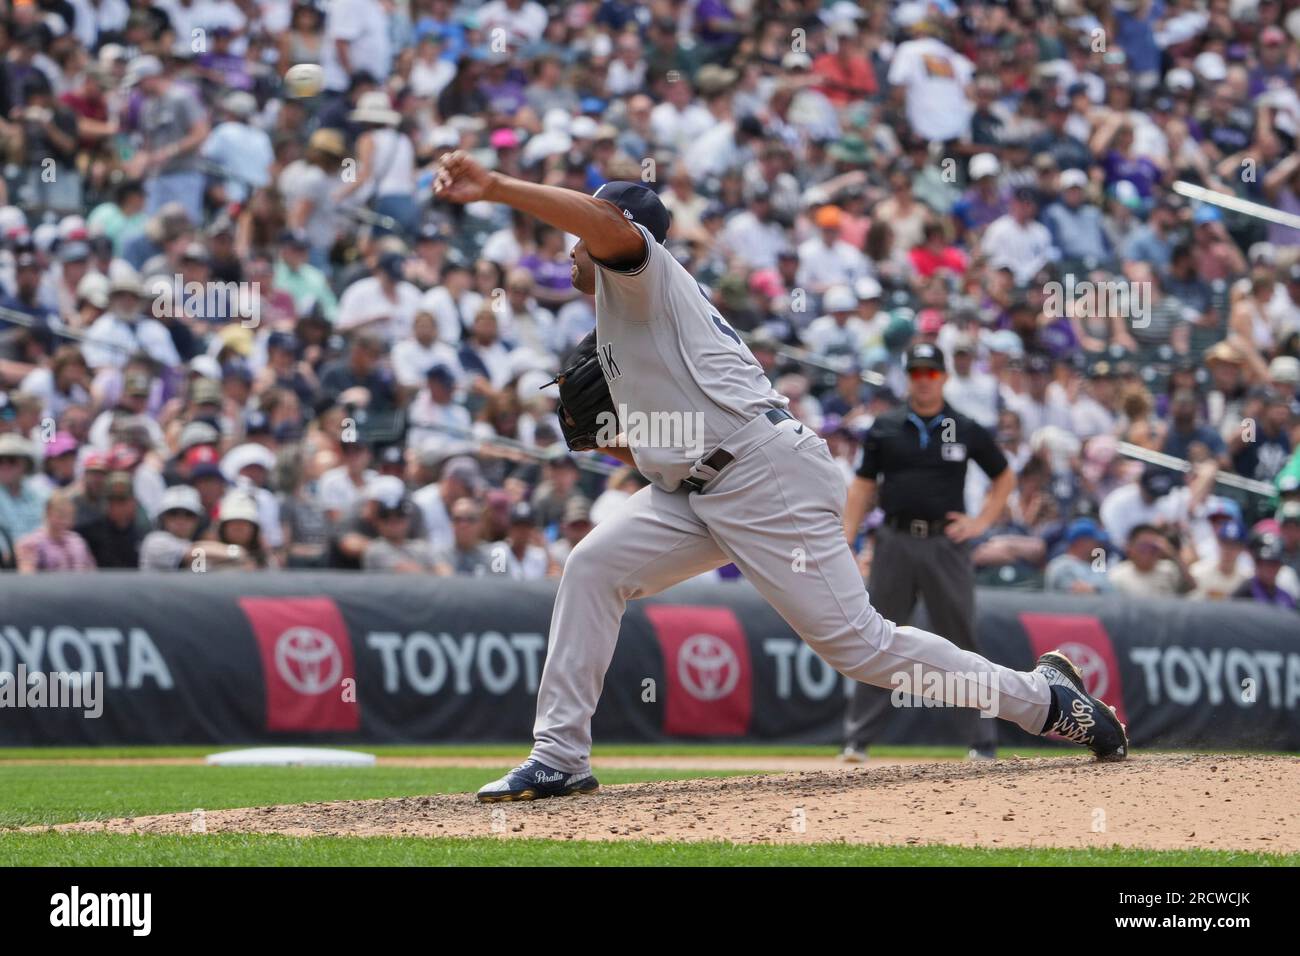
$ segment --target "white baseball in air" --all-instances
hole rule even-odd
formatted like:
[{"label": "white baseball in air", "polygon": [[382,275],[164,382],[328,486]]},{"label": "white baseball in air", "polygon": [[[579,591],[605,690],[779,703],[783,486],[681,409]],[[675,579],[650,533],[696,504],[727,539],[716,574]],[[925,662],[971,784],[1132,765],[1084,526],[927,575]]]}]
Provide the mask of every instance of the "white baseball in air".
[{"label": "white baseball in air", "polygon": [[324,85],[324,71],[320,65],[312,63],[299,63],[289,68],[286,72],[284,78],[284,85],[292,97],[299,98],[314,96],[322,90]]}]

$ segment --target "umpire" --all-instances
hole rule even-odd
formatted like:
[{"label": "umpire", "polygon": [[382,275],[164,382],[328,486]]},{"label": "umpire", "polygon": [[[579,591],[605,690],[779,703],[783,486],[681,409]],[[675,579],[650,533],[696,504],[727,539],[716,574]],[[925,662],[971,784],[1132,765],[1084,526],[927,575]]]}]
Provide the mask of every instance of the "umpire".
[{"label": "umpire", "polygon": [[[967,543],[984,533],[1000,515],[1016,480],[992,434],[973,420],[953,410],[944,400],[943,389],[947,377],[943,352],[935,345],[923,343],[910,346],[906,356],[908,402],[878,417],[865,437],[862,462],[850,487],[844,512],[845,530],[852,546],[865,516],[879,503],[885,518],[877,533],[869,580],[871,602],[885,618],[901,625],[908,623],[919,595],[924,599],[932,630],[965,649],[974,650],[974,576]],[[890,690],[855,682],[846,716],[844,761],[864,761],[867,747],[879,737],[890,705]],[[996,720],[981,718],[976,710],[962,710],[972,759],[993,759],[996,755]],[[988,495],[979,516],[966,516],[963,503],[967,464],[972,460],[992,479]]]}]

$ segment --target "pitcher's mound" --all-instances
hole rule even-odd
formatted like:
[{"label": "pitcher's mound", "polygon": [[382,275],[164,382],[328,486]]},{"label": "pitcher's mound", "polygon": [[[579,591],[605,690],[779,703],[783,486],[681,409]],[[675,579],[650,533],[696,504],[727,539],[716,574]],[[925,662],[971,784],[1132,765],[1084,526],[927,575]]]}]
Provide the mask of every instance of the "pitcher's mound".
[{"label": "pitcher's mound", "polygon": [[[646,783],[607,787],[594,795],[514,804],[479,805],[467,794],[206,811],[206,832],[254,832],[306,836],[490,836],[563,839],[720,840],[739,843],[832,842],[990,846],[1191,848],[1300,853],[1300,817],[1292,812],[1300,797],[1300,761],[1278,756],[1160,754],[1134,757],[1118,764],[1099,764],[1084,756],[977,763],[937,763]],[[190,833],[189,813],[65,825],[57,829],[155,833]]]}]

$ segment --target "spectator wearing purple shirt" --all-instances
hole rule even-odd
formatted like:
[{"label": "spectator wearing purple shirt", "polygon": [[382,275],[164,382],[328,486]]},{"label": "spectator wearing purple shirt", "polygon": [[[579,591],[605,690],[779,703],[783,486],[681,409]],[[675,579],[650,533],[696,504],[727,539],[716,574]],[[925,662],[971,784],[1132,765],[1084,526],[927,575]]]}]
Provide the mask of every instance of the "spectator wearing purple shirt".
[{"label": "spectator wearing purple shirt", "polygon": [[1277,584],[1277,579],[1283,563],[1284,551],[1280,538],[1274,533],[1266,532],[1253,537],[1250,548],[1255,567],[1255,574],[1241,585],[1233,594],[1233,598],[1243,598],[1293,611],[1298,610],[1295,598]]}]

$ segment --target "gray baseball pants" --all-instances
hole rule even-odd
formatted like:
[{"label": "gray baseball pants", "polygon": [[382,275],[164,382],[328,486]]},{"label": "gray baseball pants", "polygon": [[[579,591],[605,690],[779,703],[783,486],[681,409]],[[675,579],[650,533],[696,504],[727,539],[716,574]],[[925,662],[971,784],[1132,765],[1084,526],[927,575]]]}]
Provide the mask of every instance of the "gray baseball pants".
[{"label": "gray baseball pants", "polygon": [[[868,588],[879,613],[896,622],[907,622],[912,616],[919,595],[924,599],[930,624],[959,647],[976,651],[974,574],[968,550],[941,533],[922,538],[886,525],[877,530]],[[846,745],[862,749],[875,742],[892,707],[888,691],[860,683],[854,685],[845,720]],[[995,746],[997,742],[996,723],[971,710],[964,710],[966,745]]]},{"label": "gray baseball pants", "polygon": [[613,654],[627,600],[651,595],[731,561],[827,664],[852,679],[878,686],[893,687],[899,674],[917,675],[944,688],[943,699],[951,705],[975,696],[961,696],[963,679],[993,689],[996,714],[1035,734],[1041,732],[1049,709],[1049,688],[1043,676],[1002,667],[929,632],[892,623],[873,609],[841,526],[846,485],[823,440],[793,419],[774,424],[760,415],[720,444],[736,458],[699,492],[666,492],[654,485],[633,494],[618,514],[595,527],[567,558],[555,601],[546,660],[539,688],[532,756],[553,768],[576,774],[589,770],[591,722]]}]

